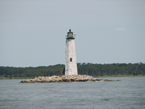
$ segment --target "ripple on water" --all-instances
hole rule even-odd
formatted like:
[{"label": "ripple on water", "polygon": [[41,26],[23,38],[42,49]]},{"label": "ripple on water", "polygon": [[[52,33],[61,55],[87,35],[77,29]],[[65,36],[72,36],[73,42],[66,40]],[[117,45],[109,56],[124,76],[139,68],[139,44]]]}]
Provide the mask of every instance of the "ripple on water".
[{"label": "ripple on water", "polygon": [[120,80],[122,81],[104,82],[92,82],[70,83],[46,83],[24,84],[18,83],[22,80],[0,80],[0,109],[27,109],[25,108],[32,109],[41,109],[39,108],[48,109],[69,109],[67,108],[74,109],[106,109],[138,109],[144,109],[145,107],[145,92],[144,94],[145,87],[144,82],[145,84],[145,77],[127,78],[122,77],[120,78],[107,78],[109,79]]}]

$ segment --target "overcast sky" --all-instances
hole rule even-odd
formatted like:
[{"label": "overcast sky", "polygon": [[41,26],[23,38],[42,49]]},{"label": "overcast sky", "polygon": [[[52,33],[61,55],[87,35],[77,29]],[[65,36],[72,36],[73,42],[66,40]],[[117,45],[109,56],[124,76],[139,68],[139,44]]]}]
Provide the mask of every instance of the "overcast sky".
[{"label": "overcast sky", "polygon": [[65,64],[65,46],[66,41],[65,36],[70,28],[76,35],[76,48],[77,62],[94,63],[136,63],[141,62],[145,63],[145,0],[137,0],[133,1],[125,0],[112,0],[80,1],[64,1],[66,0],[60,1],[39,0],[41,1],[33,0],[6,0],[0,0],[0,66],[28,67],[31,66],[35,67],[38,66],[46,66],[58,64]]}]

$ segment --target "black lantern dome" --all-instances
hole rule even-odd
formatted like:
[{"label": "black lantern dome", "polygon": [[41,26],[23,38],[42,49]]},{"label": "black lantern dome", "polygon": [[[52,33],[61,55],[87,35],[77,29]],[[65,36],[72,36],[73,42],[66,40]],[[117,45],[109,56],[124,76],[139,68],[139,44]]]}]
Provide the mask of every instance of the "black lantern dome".
[{"label": "black lantern dome", "polygon": [[68,33],[67,31],[67,37],[65,38],[70,39],[74,39],[73,35],[73,31],[72,33],[70,28]]}]

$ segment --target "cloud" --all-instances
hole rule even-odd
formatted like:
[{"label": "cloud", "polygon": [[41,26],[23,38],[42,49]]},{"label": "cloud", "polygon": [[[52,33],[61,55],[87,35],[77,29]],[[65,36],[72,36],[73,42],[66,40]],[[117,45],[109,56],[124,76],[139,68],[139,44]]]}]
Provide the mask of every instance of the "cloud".
[{"label": "cloud", "polygon": [[116,31],[125,31],[125,29],[123,28],[117,28]]}]

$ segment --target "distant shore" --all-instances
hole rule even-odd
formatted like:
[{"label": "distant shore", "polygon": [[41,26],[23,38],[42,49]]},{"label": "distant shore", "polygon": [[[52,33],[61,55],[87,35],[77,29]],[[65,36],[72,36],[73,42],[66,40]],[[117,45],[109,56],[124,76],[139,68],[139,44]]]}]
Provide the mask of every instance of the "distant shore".
[{"label": "distant shore", "polygon": [[[134,77],[134,75],[142,75],[142,76],[138,76],[136,77],[140,77],[144,76],[145,74],[145,63],[141,63],[142,62],[138,63],[120,63],[104,64],[82,63],[77,63],[78,73],[81,75],[87,75],[101,77]],[[65,66],[64,64],[58,64],[54,65],[45,66],[31,67],[16,67],[4,66],[0,66],[0,77],[11,77],[15,79],[18,79],[16,78],[17,76],[19,80],[20,78],[19,77],[25,78],[26,76],[26,79],[32,77],[44,76],[61,75]]]},{"label": "distant shore", "polygon": [[[145,75],[134,75],[136,76],[132,75],[115,75],[117,76],[113,75],[109,75],[111,76],[94,76],[92,77],[99,78],[103,78],[116,77],[145,77]],[[31,79],[35,77],[11,77],[13,78],[5,77],[0,77],[0,80],[7,79],[11,80],[12,79]]]},{"label": "distant shore", "polygon": [[109,76],[94,76],[92,77],[100,78],[113,77],[145,77],[145,75],[111,75]]},{"label": "distant shore", "polygon": [[35,77],[11,77],[13,78],[5,77],[0,77],[0,80],[7,79],[11,80],[12,79],[31,79]]}]

